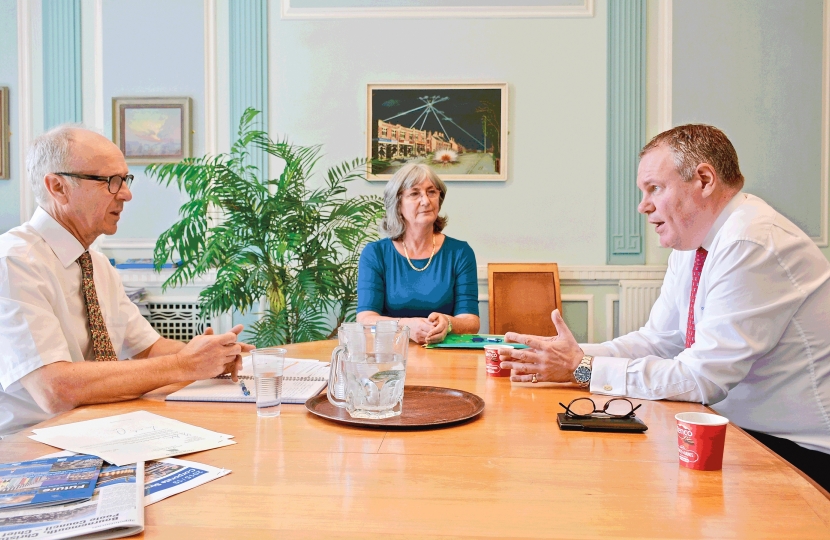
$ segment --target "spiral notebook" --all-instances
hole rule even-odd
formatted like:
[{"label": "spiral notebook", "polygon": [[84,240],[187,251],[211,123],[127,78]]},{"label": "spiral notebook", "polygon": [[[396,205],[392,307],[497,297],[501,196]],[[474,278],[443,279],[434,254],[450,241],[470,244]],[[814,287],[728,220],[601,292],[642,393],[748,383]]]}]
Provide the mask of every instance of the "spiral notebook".
[{"label": "spiral notebook", "polygon": [[[245,395],[239,382],[234,382],[226,375],[211,379],[197,381],[169,395],[165,399],[169,401],[226,402],[256,402],[256,387],[249,356],[243,359],[243,367],[239,374],[239,379],[244,382],[251,395]],[[320,361],[285,358],[283,377],[282,403],[300,404],[317,395],[327,386],[330,363]]]}]

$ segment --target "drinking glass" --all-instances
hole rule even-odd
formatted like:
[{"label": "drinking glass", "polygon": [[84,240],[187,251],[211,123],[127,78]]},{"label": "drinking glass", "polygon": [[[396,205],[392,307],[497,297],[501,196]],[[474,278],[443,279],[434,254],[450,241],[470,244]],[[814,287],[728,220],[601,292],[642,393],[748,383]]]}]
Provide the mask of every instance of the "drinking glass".
[{"label": "drinking glass", "polygon": [[280,415],[281,396],[282,392],[284,361],[287,349],[273,348],[254,349],[251,353],[253,370],[255,377],[257,415],[261,417],[275,417]]}]

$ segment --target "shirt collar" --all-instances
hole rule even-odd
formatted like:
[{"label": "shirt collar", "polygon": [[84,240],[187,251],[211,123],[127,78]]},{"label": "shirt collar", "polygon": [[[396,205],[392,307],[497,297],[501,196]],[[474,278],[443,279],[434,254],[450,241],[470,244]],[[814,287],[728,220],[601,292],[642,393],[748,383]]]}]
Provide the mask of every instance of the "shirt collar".
[{"label": "shirt collar", "polygon": [[44,240],[48,244],[65,268],[67,268],[72,264],[82,255],[85,250],[82,244],[47,212],[38,206],[29,222],[32,227]]},{"label": "shirt collar", "polygon": [[736,208],[745,202],[747,197],[743,192],[738,192],[723,209],[715,221],[703,242],[701,247],[709,251],[719,230]]}]

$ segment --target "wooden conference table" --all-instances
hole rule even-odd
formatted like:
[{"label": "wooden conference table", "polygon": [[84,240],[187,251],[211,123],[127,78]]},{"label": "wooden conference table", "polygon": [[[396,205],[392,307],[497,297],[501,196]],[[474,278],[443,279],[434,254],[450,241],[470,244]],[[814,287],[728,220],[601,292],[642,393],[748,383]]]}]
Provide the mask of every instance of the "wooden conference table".
[{"label": "wooden conference table", "polygon": [[[650,428],[645,434],[561,432],[554,421],[559,405],[585,393],[569,386],[512,385],[508,379],[487,378],[481,352],[427,350],[411,346],[406,383],[456,388],[478,394],[487,404],[479,419],[451,427],[424,431],[387,431],[343,426],[309,414],[302,405],[283,405],[281,418],[257,418],[253,404],[163,402],[164,396],[177,387],[168,387],[131,402],[78,408],[40,425],[56,425],[142,409],[235,436],[236,445],[190,455],[185,458],[234,471],[229,475],[146,508],[145,536],[153,538],[386,538],[706,538],[830,538],[830,500],[795,470],[733,425],[728,428],[723,471],[709,472],[691,471],[678,465],[674,414],[683,411],[703,411],[702,405],[648,401],[636,412]],[[55,450],[26,438],[27,431],[0,442],[3,461],[35,458]],[[335,343],[330,341],[288,346],[291,357],[328,359]]]}]

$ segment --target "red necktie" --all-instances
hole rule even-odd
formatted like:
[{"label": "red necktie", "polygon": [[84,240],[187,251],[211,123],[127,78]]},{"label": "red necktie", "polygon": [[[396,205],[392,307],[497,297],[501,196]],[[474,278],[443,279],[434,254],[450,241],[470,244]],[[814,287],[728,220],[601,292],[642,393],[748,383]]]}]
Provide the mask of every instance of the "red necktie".
[{"label": "red necktie", "polygon": [[701,247],[697,249],[694,262],[692,278],[692,283],[688,316],[686,338],[685,347],[689,348],[695,343],[695,331],[694,308],[699,281],[703,266],[708,252]]}]

